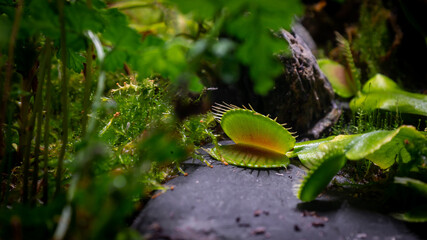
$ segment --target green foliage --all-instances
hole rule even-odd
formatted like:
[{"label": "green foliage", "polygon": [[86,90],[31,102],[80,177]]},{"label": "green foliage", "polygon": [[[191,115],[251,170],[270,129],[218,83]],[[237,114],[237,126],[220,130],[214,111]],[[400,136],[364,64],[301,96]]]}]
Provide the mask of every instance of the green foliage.
[{"label": "green foliage", "polygon": [[295,149],[296,153],[292,153],[292,157],[298,156],[299,159],[303,165],[310,169],[318,165],[325,159],[325,155],[330,151],[334,150],[333,154],[336,155],[339,153],[343,155],[345,150],[346,150],[345,146],[349,145],[358,135],[341,135],[337,136],[332,136],[325,139],[321,139],[313,141],[305,142],[301,142],[296,144]]},{"label": "green foliage", "polygon": [[350,76],[352,79],[351,83],[352,82],[354,83],[357,90],[358,91],[360,91],[361,87],[361,76],[360,69],[357,68],[354,62],[354,59],[350,44],[344,37],[337,33],[337,40],[343,54],[345,58],[347,65],[350,70],[351,74]]},{"label": "green foliage", "polygon": [[19,233],[24,238],[42,239],[46,236],[52,236],[55,230],[57,223],[57,219],[59,216],[64,205],[65,200],[63,197],[56,199],[48,205],[35,208],[28,206],[16,204],[11,209],[5,208],[0,208],[0,235],[4,240],[18,233],[15,232],[18,227],[26,230]]},{"label": "green foliage", "polygon": [[[248,109],[241,109],[233,105],[225,104],[214,106],[215,116],[219,120],[224,131],[236,144],[222,146],[218,145],[207,151],[212,157],[226,164],[231,164],[244,167],[261,168],[286,167],[289,163],[288,157],[298,157],[301,163],[310,170],[299,185],[295,185],[295,195],[303,201],[312,201],[322,192],[333,178],[344,166],[348,160],[356,161],[367,160],[382,169],[387,169],[398,162],[402,173],[408,169],[413,170],[423,166],[419,161],[427,156],[427,138],[425,134],[416,130],[413,126],[402,126],[393,130],[377,130],[361,134],[332,136],[328,138],[305,142],[296,143],[291,134],[279,124],[267,117]],[[379,88],[380,83],[372,85]]]},{"label": "green foliage", "polygon": [[418,207],[415,207],[409,211],[405,213],[398,213],[391,215],[397,219],[404,221],[411,222],[427,222],[427,205],[422,205]]},{"label": "green foliage", "polygon": [[[186,99],[187,90],[200,93],[203,88],[198,77],[199,66],[189,59],[188,52],[204,34],[192,39],[177,36],[182,29],[195,29],[196,24],[181,14],[171,5],[158,1],[146,7],[158,10],[149,19],[161,18],[158,23],[163,24],[163,29],[158,28],[152,23],[137,26],[130,24],[130,18],[113,6],[109,7],[102,1],[95,0],[91,1],[1,1],[0,8],[0,65],[2,80],[0,86],[0,239],[23,237],[37,239],[56,238],[96,239],[135,236],[128,228],[125,220],[136,210],[137,202],[155,189],[167,189],[159,183],[177,172],[178,164],[190,156],[195,156],[195,151],[205,144],[216,139],[211,129],[215,124],[212,114],[192,116],[179,121],[175,114],[173,99],[178,95]],[[214,44],[217,54],[211,59],[214,63],[217,57],[232,54],[221,44]],[[200,26],[210,27],[216,20],[212,19]],[[181,19],[186,27],[182,28],[175,24]],[[175,94],[178,85],[184,91]],[[50,49],[54,54],[47,54],[43,49]],[[28,161],[23,165],[24,154]],[[160,8],[165,14],[157,14]]]},{"label": "green foliage", "polygon": [[416,191],[422,195],[427,198],[427,184],[419,180],[405,177],[396,177],[395,176],[394,181],[396,184],[400,184],[411,188]]},{"label": "green foliage", "polygon": [[198,115],[192,116],[184,120],[180,128],[180,134],[182,141],[185,146],[191,147],[195,147],[203,145],[211,141],[216,141],[215,137],[216,138],[211,129],[216,126],[215,120],[212,114],[210,113],[203,115]]},{"label": "green foliage", "polygon": [[309,172],[298,187],[297,195],[301,200],[306,201],[314,200],[319,193],[323,190],[332,178],[344,165],[346,159],[356,161],[366,159],[383,169],[389,168],[397,161],[402,168],[411,162],[416,162],[415,168],[422,167],[419,162],[420,156],[420,151],[424,158],[426,154],[425,147],[427,140],[425,134],[418,132],[413,126],[402,126],[394,130],[380,130],[363,134],[351,135],[342,135],[314,141],[297,143],[295,149],[296,153],[290,154],[292,156],[297,156],[305,166],[309,168]]},{"label": "green foliage", "polygon": [[138,84],[124,82],[123,86],[117,83],[118,88],[110,90],[109,97],[104,98],[103,101],[107,108],[112,107],[105,112],[105,119],[102,127],[99,131],[100,136],[105,142],[115,146],[119,144],[127,144],[128,141],[133,141],[146,129],[154,128],[156,124],[166,124],[172,122],[172,108],[164,91],[165,87],[160,85],[157,80],[144,79]]},{"label": "green foliage", "polygon": [[351,79],[350,75],[346,71],[346,70],[343,66],[336,62],[328,59],[319,59],[318,62],[320,68],[326,76],[331,84],[335,93],[340,96],[344,98],[348,98],[354,96],[357,92],[357,88],[355,82]]},{"label": "green foliage", "polygon": [[[401,113],[407,113],[427,116],[427,99],[426,95],[407,92],[402,89],[394,82],[389,78],[381,74],[377,74],[366,82],[361,89],[346,73],[346,70],[340,64],[327,59],[319,60],[319,66],[328,78],[335,92],[342,97],[350,97],[355,96],[350,103],[350,107],[353,112],[362,111],[369,113],[377,109],[381,109]],[[352,76],[359,75],[352,70]]]},{"label": "green foliage", "polygon": [[295,186],[296,190],[296,195],[300,200],[305,201],[311,201],[315,199],[323,190],[329,183],[332,179],[345,164],[346,160],[345,156],[343,155],[342,146],[337,145],[333,146],[322,145],[318,148],[322,153],[323,156],[313,165],[311,167],[301,184]]},{"label": "green foliage", "polygon": [[[401,220],[411,222],[427,222],[427,206],[426,204],[414,207],[410,210],[404,213],[399,213],[393,214],[394,217]],[[419,193],[425,198],[427,198],[427,185],[426,183],[419,180],[405,177],[395,177],[393,181],[397,184],[403,185],[410,188]]]},{"label": "green foliage", "polygon": [[299,13],[301,9],[298,1],[249,1],[245,0],[229,1],[217,1],[205,0],[197,1],[196,5],[194,1],[180,0],[175,2],[180,10],[186,13],[191,13],[197,21],[219,19],[211,30],[211,37],[215,38],[222,34],[238,40],[238,44],[235,52],[239,61],[249,67],[254,86],[256,93],[265,94],[274,86],[274,79],[280,72],[281,68],[278,61],[274,59],[273,54],[286,48],[284,42],[275,37],[271,31],[276,31],[282,28],[287,28],[291,23],[295,13]]},{"label": "green foliage", "polygon": [[427,96],[425,95],[407,92],[398,87],[392,80],[383,75],[377,74],[363,85],[362,91],[350,102],[350,108],[354,111],[358,109],[363,109],[366,111],[371,111],[375,109],[382,109],[392,111],[422,115],[427,117]]},{"label": "green foliage", "polygon": [[392,33],[390,33],[389,28],[390,11],[384,8],[381,1],[377,2],[364,1],[360,9],[358,35],[354,40],[353,44],[355,51],[359,52],[359,61],[366,64],[368,67],[368,72],[367,76],[371,77],[381,71],[381,64],[390,52],[393,43],[393,39],[391,39]]},{"label": "green foliage", "polygon": [[[351,115],[351,119],[347,119],[343,116],[341,116],[337,124],[332,127],[332,135],[349,134],[354,134],[365,133],[378,130],[391,130],[395,129],[400,126],[404,124],[400,113],[396,113],[385,111],[378,109],[372,110],[371,112],[367,112],[361,109]],[[417,129],[422,130],[418,125]]]}]

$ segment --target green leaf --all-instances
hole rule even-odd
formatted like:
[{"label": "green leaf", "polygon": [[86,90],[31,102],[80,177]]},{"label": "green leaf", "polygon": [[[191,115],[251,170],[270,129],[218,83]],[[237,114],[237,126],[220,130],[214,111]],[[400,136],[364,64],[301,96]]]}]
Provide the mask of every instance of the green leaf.
[{"label": "green leaf", "polygon": [[406,177],[395,177],[394,179],[394,183],[403,185],[413,189],[414,190],[423,195],[423,196],[427,198],[427,183],[425,183],[419,180]]},{"label": "green leaf", "polygon": [[136,30],[133,29],[128,26],[128,22],[125,15],[116,9],[109,9],[103,16],[104,20],[106,23],[106,27],[102,35],[103,37],[111,42],[115,48],[118,48],[123,51],[134,52],[141,46],[141,37]]},{"label": "green leaf", "polygon": [[53,40],[59,40],[60,36],[59,29],[60,29],[59,25],[58,16],[56,12],[56,5],[54,2],[44,1],[31,1],[27,8],[27,13],[23,15],[24,19],[22,26],[29,35],[33,35],[37,33],[43,33],[47,37]]},{"label": "green leaf", "polygon": [[10,33],[11,33],[12,26],[12,22],[10,20],[7,16],[3,14],[4,15],[0,15],[0,50],[6,50],[8,46]]},{"label": "green leaf", "polygon": [[322,162],[327,155],[331,149],[336,149],[335,151],[341,147],[343,155],[349,144],[356,138],[360,135],[340,135],[335,137],[331,137],[314,141],[304,148],[306,149],[298,151],[297,155],[303,165],[310,169],[316,166]]},{"label": "green leaf", "polygon": [[409,211],[405,213],[399,214],[393,214],[392,216],[400,220],[410,222],[427,222],[427,205],[421,205],[423,206],[416,207]]},{"label": "green leaf", "polygon": [[210,155],[216,159],[220,161],[224,161],[230,164],[243,167],[258,168],[272,168],[287,167],[290,161],[285,154],[281,154],[277,152],[254,146],[251,146],[243,144],[234,144],[230,145],[218,146],[213,151],[212,149]]},{"label": "green leaf", "polygon": [[385,76],[381,74],[376,74],[376,75],[367,81],[364,85],[361,92],[368,93],[380,91],[396,91],[402,90],[396,83],[386,76]]},{"label": "green leaf", "polygon": [[384,169],[391,167],[395,162],[398,155],[400,155],[403,163],[408,163],[411,159],[411,157],[408,152],[405,148],[404,145],[403,140],[399,139],[393,139],[393,140],[383,146],[372,154],[366,156],[366,158],[381,168]]},{"label": "green leaf", "polygon": [[[412,142],[427,141],[426,136],[418,131],[412,126],[402,126],[397,129],[390,131],[381,130],[363,134],[351,135],[342,135],[306,142],[296,144],[294,152],[286,155],[293,156],[297,155],[303,165],[310,169],[300,186],[297,186],[297,197],[304,201],[311,201],[318,195],[345,163],[346,159],[355,160],[359,160],[366,158],[382,168],[388,168],[393,165],[398,155],[403,163],[407,163],[411,160],[411,156],[406,148]],[[417,185],[427,193],[426,187]]]},{"label": "green leaf", "polygon": [[219,10],[221,5],[217,3],[219,2],[208,0],[199,0],[195,1],[191,0],[174,0],[170,3],[176,4],[179,9],[184,13],[186,14],[190,13],[194,14],[195,18],[198,19],[212,19],[217,11]]},{"label": "green leaf", "polygon": [[105,58],[104,61],[104,69],[108,71],[115,71],[120,69],[123,68],[124,64],[127,60],[128,58],[128,54],[127,56],[126,52],[115,49],[113,49],[113,50],[107,53]]},{"label": "green leaf", "polygon": [[[397,214],[393,214],[394,217],[400,220],[411,222],[427,222],[427,205],[423,205],[414,208],[409,211],[405,213]],[[403,185],[413,189],[427,198],[427,183],[425,183],[419,180],[405,177],[395,177],[394,179],[394,183]]]},{"label": "green leaf", "polygon": [[89,9],[86,4],[86,2],[78,1],[72,4],[67,4],[64,12],[67,24],[68,31],[74,34],[82,35],[85,30],[90,30],[94,32],[101,32],[104,27],[104,21],[99,13],[94,9]]},{"label": "green leaf", "polygon": [[363,134],[353,141],[354,143],[350,150],[345,155],[351,160],[358,160],[362,159],[366,156],[372,154],[379,149],[385,144],[391,141],[396,134],[397,133],[384,130],[380,130],[376,131]]},{"label": "green leaf", "polygon": [[[285,42],[274,37],[267,29],[263,29],[256,20],[256,16],[249,19],[242,18],[242,20],[236,20],[236,22],[230,23],[229,30],[238,34],[241,38],[246,40],[237,48],[237,56],[240,61],[249,67],[250,74],[254,82],[254,89],[256,93],[263,95],[267,94],[270,89],[274,86],[274,79],[281,71],[281,67],[279,61],[274,58],[273,54],[276,49],[275,45],[282,43],[283,49],[287,46]],[[254,25],[253,29],[246,27],[249,25]],[[242,30],[243,28],[247,30]]]},{"label": "green leaf", "polygon": [[221,126],[226,134],[237,144],[243,144],[267,149],[281,154],[285,154],[295,146],[295,138],[281,125],[273,120],[254,111],[238,108],[236,109],[231,109],[224,113],[221,119]]},{"label": "green leaf", "polygon": [[[179,77],[184,77],[185,82],[189,79],[185,75],[189,72],[186,55],[188,48],[183,42],[178,39],[166,42],[156,38],[151,38],[142,45],[142,50],[141,57],[135,59],[135,65],[142,76],[149,76],[153,74],[161,74],[164,78],[169,78],[172,82],[176,82]],[[191,82],[194,89],[199,88],[197,82]]]},{"label": "green leaf", "polygon": [[169,162],[178,161],[186,158],[187,154],[186,150],[179,144],[179,140],[169,133],[158,130],[154,132],[148,133],[148,137],[138,144],[137,149],[140,154],[141,161],[142,160],[153,162]]},{"label": "green leaf", "polygon": [[293,151],[287,153],[287,156],[290,157],[295,157],[301,152],[312,149],[316,149],[320,144],[331,140],[331,139],[335,138],[335,136],[331,136],[326,138],[308,141],[300,142],[296,143]]},{"label": "green leaf", "polygon": [[325,153],[321,161],[312,167],[304,178],[300,185],[295,185],[296,195],[300,200],[305,201],[311,201],[315,199],[326,187],[332,179],[346,163],[346,159],[343,153],[343,148],[335,146],[332,147],[324,145],[320,150]]},{"label": "green leaf", "polygon": [[353,111],[357,111],[358,109],[362,109],[366,111],[372,111],[376,109],[382,109],[390,111],[405,113],[415,114],[420,115],[427,116],[427,95],[418,94],[405,92],[399,92],[386,91],[382,92],[376,92],[365,94],[361,94],[355,98],[350,102],[350,107]]},{"label": "green leaf", "polygon": [[388,168],[395,163],[396,156],[401,155],[403,162],[409,162],[410,156],[405,147],[405,140],[421,139],[425,139],[424,135],[420,133],[412,126],[402,126],[397,129],[390,131],[381,130],[363,134],[355,139],[351,144],[351,148],[346,153],[346,157],[351,160],[358,160],[366,158],[383,169]]},{"label": "green leaf", "polygon": [[[245,0],[221,1],[207,0],[192,1],[190,0],[177,0],[172,2],[184,13],[193,15],[196,21],[218,19],[208,34],[216,38],[220,33],[227,36],[237,43],[235,52],[228,54],[230,46],[226,45],[219,46],[214,47],[213,52],[216,57],[224,58],[226,54],[235,56],[240,63],[248,67],[252,81],[254,82],[254,89],[256,93],[263,95],[267,94],[274,86],[274,79],[283,71],[279,61],[273,55],[279,51],[286,51],[287,42],[272,35],[272,31],[276,31],[282,28],[289,28],[295,15],[301,12],[301,3],[296,0],[281,1],[267,0],[259,1]],[[239,74],[230,74],[228,73],[223,75],[228,83],[232,83],[234,77]],[[201,43],[191,54],[205,49]]]},{"label": "green leaf", "polygon": [[[74,51],[70,49],[67,49],[67,66],[70,70],[71,69],[77,73],[80,73],[83,69],[84,65],[82,64],[85,63],[86,59],[77,52]],[[60,53],[60,51],[58,51],[58,56]]]},{"label": "green leaf", "polygon": [[189,84],[188,89],[193,92],[198,93],[200,93],[203,89],[203,84],[201,84],[200,80],[196,75],[192,75],[189,80]]},{"label": "green leaf", "polygon": [[375,109],[381,109],[400,112],[427,116],[427,95],[412,93],[402,90],[392,81],[386,77],[381,75],[376,75],[365,84],[361,93],[350,102],[350,108],[354,111],[361,109],[368,111],[372,111]]},{"label": "green leaf", "polygon": [[354,96],[357,92],[357,87],[355,83],[351,78],[345,68],[340,64],[334,61],[327,59],[319,59],[318,64],[320,68],[328,79],[332,86],[335,93],[342,97],[346,98]]}]

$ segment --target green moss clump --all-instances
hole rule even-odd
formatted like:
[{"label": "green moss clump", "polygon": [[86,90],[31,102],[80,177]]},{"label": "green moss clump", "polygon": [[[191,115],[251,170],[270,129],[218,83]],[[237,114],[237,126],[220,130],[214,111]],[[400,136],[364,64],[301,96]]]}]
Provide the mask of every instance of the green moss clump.
[{"label": "green moss clump", "polygon": [[353,43],[354,50],[360,53],[359,57],[360,57],[359,61],[364,64],[366,64],[368,68],[367,73],[368,78],[373,76],[377,73],[381,72],[381,64],[389,53],[388,52],[392,45],[392,41],[391,34],[388,27],[388,21],[390,17],[390,11],[384,7],[380,1],[364,1],[360,9],[359,27],[357,33],[357,37]]}]

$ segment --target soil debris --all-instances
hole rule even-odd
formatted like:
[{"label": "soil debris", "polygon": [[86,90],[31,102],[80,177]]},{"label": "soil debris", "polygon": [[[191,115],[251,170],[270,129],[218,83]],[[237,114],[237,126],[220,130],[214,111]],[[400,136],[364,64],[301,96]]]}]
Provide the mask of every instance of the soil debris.
[{"label": "soil debris", "polygon": [[252,232],[253,235],[261,235],[266,233],[266,227],[256,227]]},{"label": "soil debris", "polygon": [[324,227],[325,226],[323,222],[312,222],[312,226],[317,228],[318,227]]}]

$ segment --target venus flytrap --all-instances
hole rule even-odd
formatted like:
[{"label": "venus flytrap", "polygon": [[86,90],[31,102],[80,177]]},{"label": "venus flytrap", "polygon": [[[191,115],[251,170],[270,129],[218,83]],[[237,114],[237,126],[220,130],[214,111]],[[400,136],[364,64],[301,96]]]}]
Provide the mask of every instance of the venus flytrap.
[{"label": "venus flytrap", "polygon": [[270,168],[287,167],[289,163],[289,158],[285,155],[295,146],[295,137],[286,129],[283,126],[267,116],[264,116],[252,110],[239,108],[233,105],[226,104],[214,106],[216,119],[219,120],[224,131],[236,144],[223,146],[219,145],[207,151],[212,157],[225,163],[244,167],[259,168]]},{"label": "venus flytrap", "polygon": [[362,110],[366,112],[372,112],[377,109],[387,110],[393,112],[406,113],[427,116],[427,95],[408,92],[402,89],[391,79],[381,74],[377,74],[371,78],[359,89],[358,89],[356,84],[343,66],[338,63],[328,59],[320,59],[318,62],[321,69],[327,77],[331,84],[336,94],[344,98],[353,97],[349,104],[352,111],[355,112]]},{"label": "venus flytrap", "polygon": [[[427,204],[424,204],[414,207],[408,211],[403,213],[397,213],[393,214],[393,218],[394,217],[401,220],[411,222],[427,222]],[[402,185],[410,188],[414,190],[424,197],[426,200],[427,198],[427,183],[423,182],[419,180],[405,177],[395,177],[394,179],[394,183]]]},{"label": "venus flytrap", "polygon": [[[405,126],[405,125],[393,130],[379,130],[363,134],[347,135],[339,135],[328,140],[317,140],[318,144],[308,143],[310,144],[301,143],[297,144],[298,151],[295,155],[299,158],[303,165],[310,169],[296,192],[297,197],[304,201],[309,201],[314,200],[321,191],[325,188],[335,175],[344,165],[342,162],[347,160],[356,161],[367,159],[382,169],[387,169],[397,162],[403,164],[407,163],[412,160],[410,153],[407,150],[407,146],[414,141],[427,141],[426,135],[418,131],[412,126]],[[335,169],[335,174],[328,174]],[[312,186],[312,182],[316,182],[315,187]],[[325,183],[320,186],[319,181]]]},{"label": "venus flytrap", "polygon": [[307,174],[301,182],[295,186],[295,195],[303,201],[312,201],[322,192],[337,173],[343,168],[347,161],[356,161],[367,159],[382,169],[387,169],[396,163],[405,164],[413,160],[410,153],[417,145],[416,143],[427,143],[427,138],[425,134],[416,130],[415,127],[403,125],[393,130],[379,130],[361,134],[331,136],[327,138],[311,141],[296,143],[293,135],[282,125],[271,119],[256,112],[252,109],[244,109],[228,104],[213,106],[214,114],[225,132],[236,144],[222,146],[218,144],[213,148],[207,151],[212,157],[226,164],[252,168],[270,168],[287,167],[289,163],[289,158],[298,157],[302,164],[309,169]]}]

